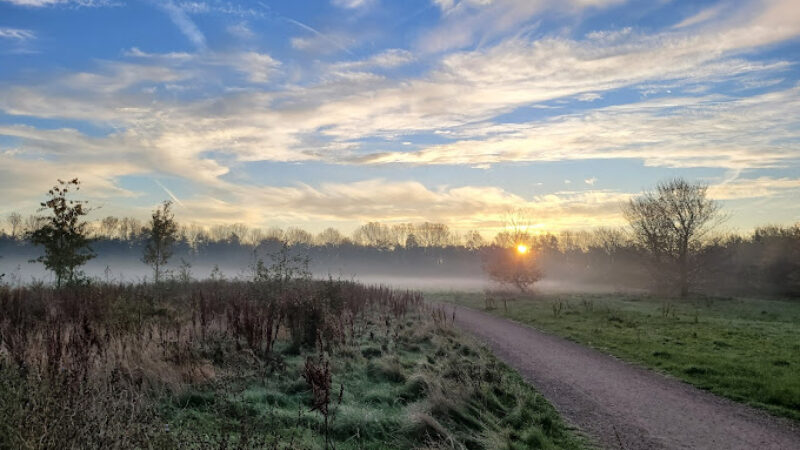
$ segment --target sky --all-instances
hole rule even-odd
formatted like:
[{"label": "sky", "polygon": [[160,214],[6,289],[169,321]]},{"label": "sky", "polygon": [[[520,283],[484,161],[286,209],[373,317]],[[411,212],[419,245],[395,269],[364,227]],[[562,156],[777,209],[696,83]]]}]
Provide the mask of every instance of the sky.
[{"label": "sky", "polygon": [[145,218],[160,201],[174,200],[177,220],[205,225],[241,223],[256,227],[302,227],[314,232],[332,226],[348,232],[364,222],[445,222],[455,230],[498,230],[512,211],[524,211],[536,228],[550,231],[624,225],[620,204],[660,181],[677,176],[709,185],[709,196],[721,202],[727,214],[726,229],[743,232],[762,224],[800,222],[800,4],[797,0],[702,1],[696,0],[347,0],[270,1],[0,0],[0,213],[32,213],[56,179],[81,178],[81,194],[94,208],[92,219],[110,215]]}]

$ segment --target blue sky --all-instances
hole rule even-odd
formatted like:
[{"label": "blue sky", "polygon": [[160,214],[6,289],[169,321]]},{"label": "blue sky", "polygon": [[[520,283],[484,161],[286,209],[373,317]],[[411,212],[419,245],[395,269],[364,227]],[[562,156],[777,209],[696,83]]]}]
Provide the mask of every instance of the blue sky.
[{"label": "blue sky", "polygon": [[458,230],[496,231],[509,211],[522,209],[542,231],[621,225],[620,204],[663,178],[681,176],[710,184],[709,194],[722,202],[730,215],[726,228],[743,231],[765,223],[793,223],[800,220],[800,12],[795,0],[707,1],[651,0],[425,0],[400,2],[383,0],[253,1],[0,0],[0,191],[0,214],[31,211],[56,178],[81,177],[84,196],[101,208],[93,215],[131,215],[143,218],[160,200],[176,197],[178,219],[205,225],[240,222],[253,226],[301,226],[316,232],[330,225],[348,232],[364,221],[403,222],[442,221]]}]

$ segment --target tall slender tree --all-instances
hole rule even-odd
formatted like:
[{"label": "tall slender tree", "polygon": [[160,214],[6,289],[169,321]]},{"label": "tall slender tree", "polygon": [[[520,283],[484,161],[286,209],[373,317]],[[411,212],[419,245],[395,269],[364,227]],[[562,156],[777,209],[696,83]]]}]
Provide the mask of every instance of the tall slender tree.
[{"label": "tall slender tree", "polygon": [[147,239],[147,243],[144,250],[142,261],[153,268],[154,276],[154,283],[160,284],[163,266],[166,265],[173,252],[173,247],[178,235],[178,226],[174,219],[174,215],[171,209],[172,202],[166,200],[162,205],[153,211],[150,222],[146,230]]}]

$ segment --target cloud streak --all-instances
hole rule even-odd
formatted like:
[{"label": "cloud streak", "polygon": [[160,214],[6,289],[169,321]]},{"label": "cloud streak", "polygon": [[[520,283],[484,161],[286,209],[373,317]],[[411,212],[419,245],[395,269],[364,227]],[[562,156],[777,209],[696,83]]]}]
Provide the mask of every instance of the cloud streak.
[{"label": "cloud streak", "polygon": [[205,36],[191,19],[184,9],[171,0],[157,3],[168,15],[172,21],[179,29],[193,44],[198,50],[206,50],[206,40]]},{"label": "cloud streak", "polygon": [[[155,53],[132,46],[117,60],[97,60],[51,78],[0,84],[0,111],[12,118],[0,126],[0,152],[7,166],[29,171],[34,160],[54,169],[75,160],[85,161],[91,183],[123,197],[132,194],[118,186],[127,176],[172,176],[195,187],[193,197],[182,199],[187,215],[266,222],[264,210],[280,211],[281,220],[334,221],[457,221],[471,227],[489,227],[501,220],[500,211],[519,204],[535,209],[549,227],[576,226],[601,220],[618,221],[615,204],[631,193],[595,189],[597,177],[613,189],[615,179],[595,171],[556,177],[559,190],[565,177],[587,192],[557,192],[554,197],[513,194],[508,186],[442,186],[374,177],[375,172],[400,165],[407,171],[489,168],[502,163],[632,159],[652,167],[709,169],[747,174],[758,169],[756,178],[735,179],[711,189],[717,199],[776,198],[795,192],[794,180],[777,170],[797,167],[800,157],[800,86],[796,82],[796,61],[787,55],[755,57],[763,47],[800,37],[800,16],[790,1],[765,1],[734,8],[716,7],[698,12],[654,32],[634,28],[602,29],[579,35],[565,31],[531,34],[527,27],[545,13],[577,20],[585,14],[620,6],[621,1],[493,1],[436,1],[441,17],[437,24],[420,32],[416,48],[349,47],[342,43],[340,27],[323,25],[326,34],[297,20],[279,17],[311,37],[288,36],[269,53],[256,36],[234,28],[237,47],[220,49],[201,32],[189,15],[211,12],[207,3],[165,3],[160,6],[196,49]],[[365,172],[362,181],[261,187],[245,174],[254,162],[304,163],[312,161],[331,170],[355,165]],[[13,42],[35,39],[35,31],[0,27],[0,39]],[[290,46],[319,51],[292,59]]]},{"label": "cloud streak", "polygon": [[181,206],[185,206],[184,205],[178,197],[158,180],[154,178],[154,182],[175,202]]},{"label": "cloud streak", "polygon": [[0,39],[9,39],[19,41],[25,41],[30,40],[35,38],[35,34],[30,30],[4,27],[0,27]]}]

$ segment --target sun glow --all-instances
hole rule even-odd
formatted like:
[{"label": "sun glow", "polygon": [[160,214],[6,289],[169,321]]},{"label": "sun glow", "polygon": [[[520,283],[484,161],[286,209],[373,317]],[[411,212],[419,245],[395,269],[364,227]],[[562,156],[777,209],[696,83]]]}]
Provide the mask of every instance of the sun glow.
[{"label": "sun glow", "polygon": [[521,254],[526,254],[529,250],[529,249],[526,245],[522,244],[518,244],[516,248],[518,253]]}]

